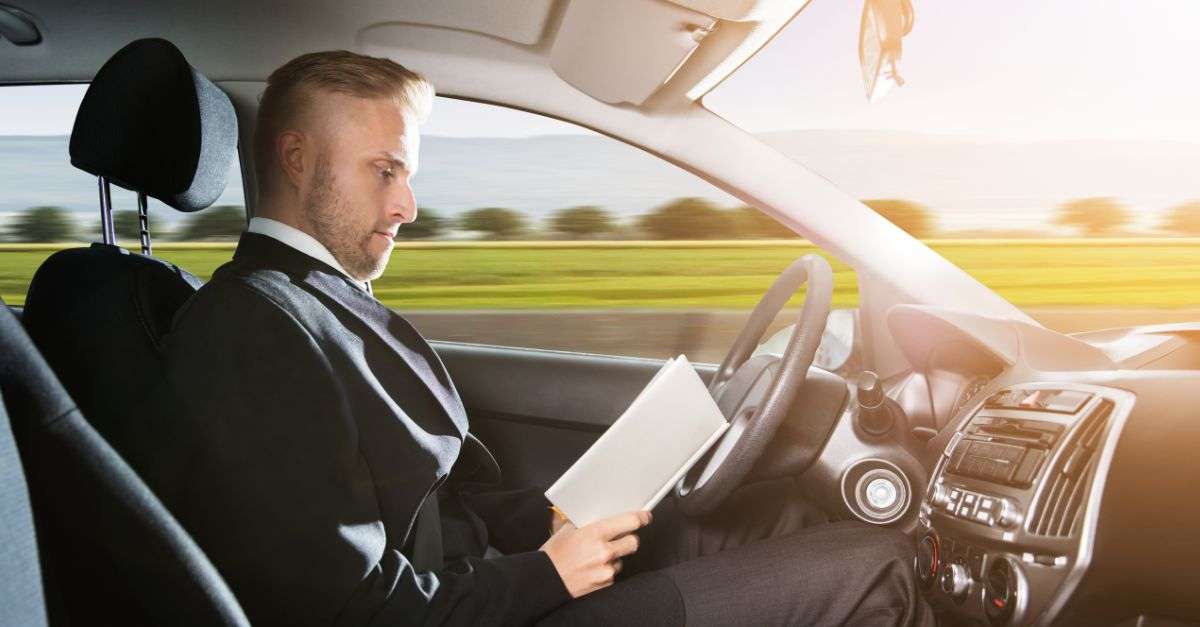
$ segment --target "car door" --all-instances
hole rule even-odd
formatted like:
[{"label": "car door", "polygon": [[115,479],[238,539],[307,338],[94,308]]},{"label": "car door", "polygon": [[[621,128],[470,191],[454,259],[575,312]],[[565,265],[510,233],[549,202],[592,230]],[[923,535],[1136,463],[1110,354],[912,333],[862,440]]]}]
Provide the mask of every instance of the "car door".
[{"label": "car door", "polygon": [[[408,318],[430,340],[446,364],[469,412],[472,430],[496,454],[508,486],[549,486],[623,411],[667,358],[686,353],[703,377],[711,376],[758,298],[781,270],[814,247],[754,208],[748,207],[702,180],[633,147],[564,122],[484,104],[439,98],[423,135],[421,167],[413,182],[420,209],[415,223],[403,227],[386,274],[373,282],[376,297]],[[849,268],[838,267],[837,304],[851,304],[857,295]]]}]

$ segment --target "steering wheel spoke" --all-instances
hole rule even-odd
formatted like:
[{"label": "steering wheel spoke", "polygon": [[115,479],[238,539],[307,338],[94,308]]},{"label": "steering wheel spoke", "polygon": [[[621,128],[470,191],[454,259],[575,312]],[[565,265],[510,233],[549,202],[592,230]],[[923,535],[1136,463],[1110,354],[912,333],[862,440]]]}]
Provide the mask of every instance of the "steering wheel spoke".
[{"label": "steering wheel spoke", "polygon": [[[784,420],[797,391],[803,386],[817,349],[829,314],[833,283],[832,269],[822,257],[811,254],[796,260],[777,278],[754,309],[710,383],[709,389],[731,426],[698,463],[681,478],[674,490],[678,506],[683,513],[695,516],[712,511],[743,481]],[[808,287],[795,329],[781,359],[770,355],[751,356],[779,311],[807,281]]]}]

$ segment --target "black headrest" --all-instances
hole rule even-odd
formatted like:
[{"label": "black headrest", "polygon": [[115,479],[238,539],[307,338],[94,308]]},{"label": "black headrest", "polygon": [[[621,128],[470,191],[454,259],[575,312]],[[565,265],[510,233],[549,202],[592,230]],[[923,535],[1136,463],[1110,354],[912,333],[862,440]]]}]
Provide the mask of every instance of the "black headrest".
[{"label": "black headrest", "polygon": [[237,121],[233,107],[227,96],[204,76],[190,66],[178,48],[164,39],[138,39],[120,50],[100,68],[87,91],[77,113],[70,141],[71,164],[96,176],[104,176],[122,187],[147,194],[181,211],[197,211],[214,203],[225,187],[227,174],[236,153]]}]

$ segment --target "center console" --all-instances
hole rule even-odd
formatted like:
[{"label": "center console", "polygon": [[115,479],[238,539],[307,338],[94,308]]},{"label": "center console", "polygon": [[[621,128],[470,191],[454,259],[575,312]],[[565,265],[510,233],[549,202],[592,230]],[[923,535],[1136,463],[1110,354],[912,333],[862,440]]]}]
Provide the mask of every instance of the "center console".
[{"label": "center console", "polygon": [[1089,564],[1103,484],[1121,428],[1135,398],[1127,391],[1083,384],[1033,383],[1011,386],[991,395],[963,420],[938,459],[918,515],[918,553],[915,568],[931,599],[951,612],[997,625],[1048,624],[1067,601]]}]

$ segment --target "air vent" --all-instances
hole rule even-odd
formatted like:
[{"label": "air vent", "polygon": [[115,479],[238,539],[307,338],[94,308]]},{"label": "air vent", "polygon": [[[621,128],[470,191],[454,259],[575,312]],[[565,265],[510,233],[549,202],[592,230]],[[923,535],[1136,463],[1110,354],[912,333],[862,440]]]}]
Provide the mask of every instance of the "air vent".
[{"label": "air vent", "polygon": [[1071,535],[1080,516],[1089,488],[1091,476],[1100,456],[1099,452],[1114,406],[1110,400],[1103,400],[1075,429],[1070,440],[1065,443],[1063,451],[1047,474],[1043,490],[1034,506],[1028,529],[1033,534],[1046,536],[1065,537]]}]

